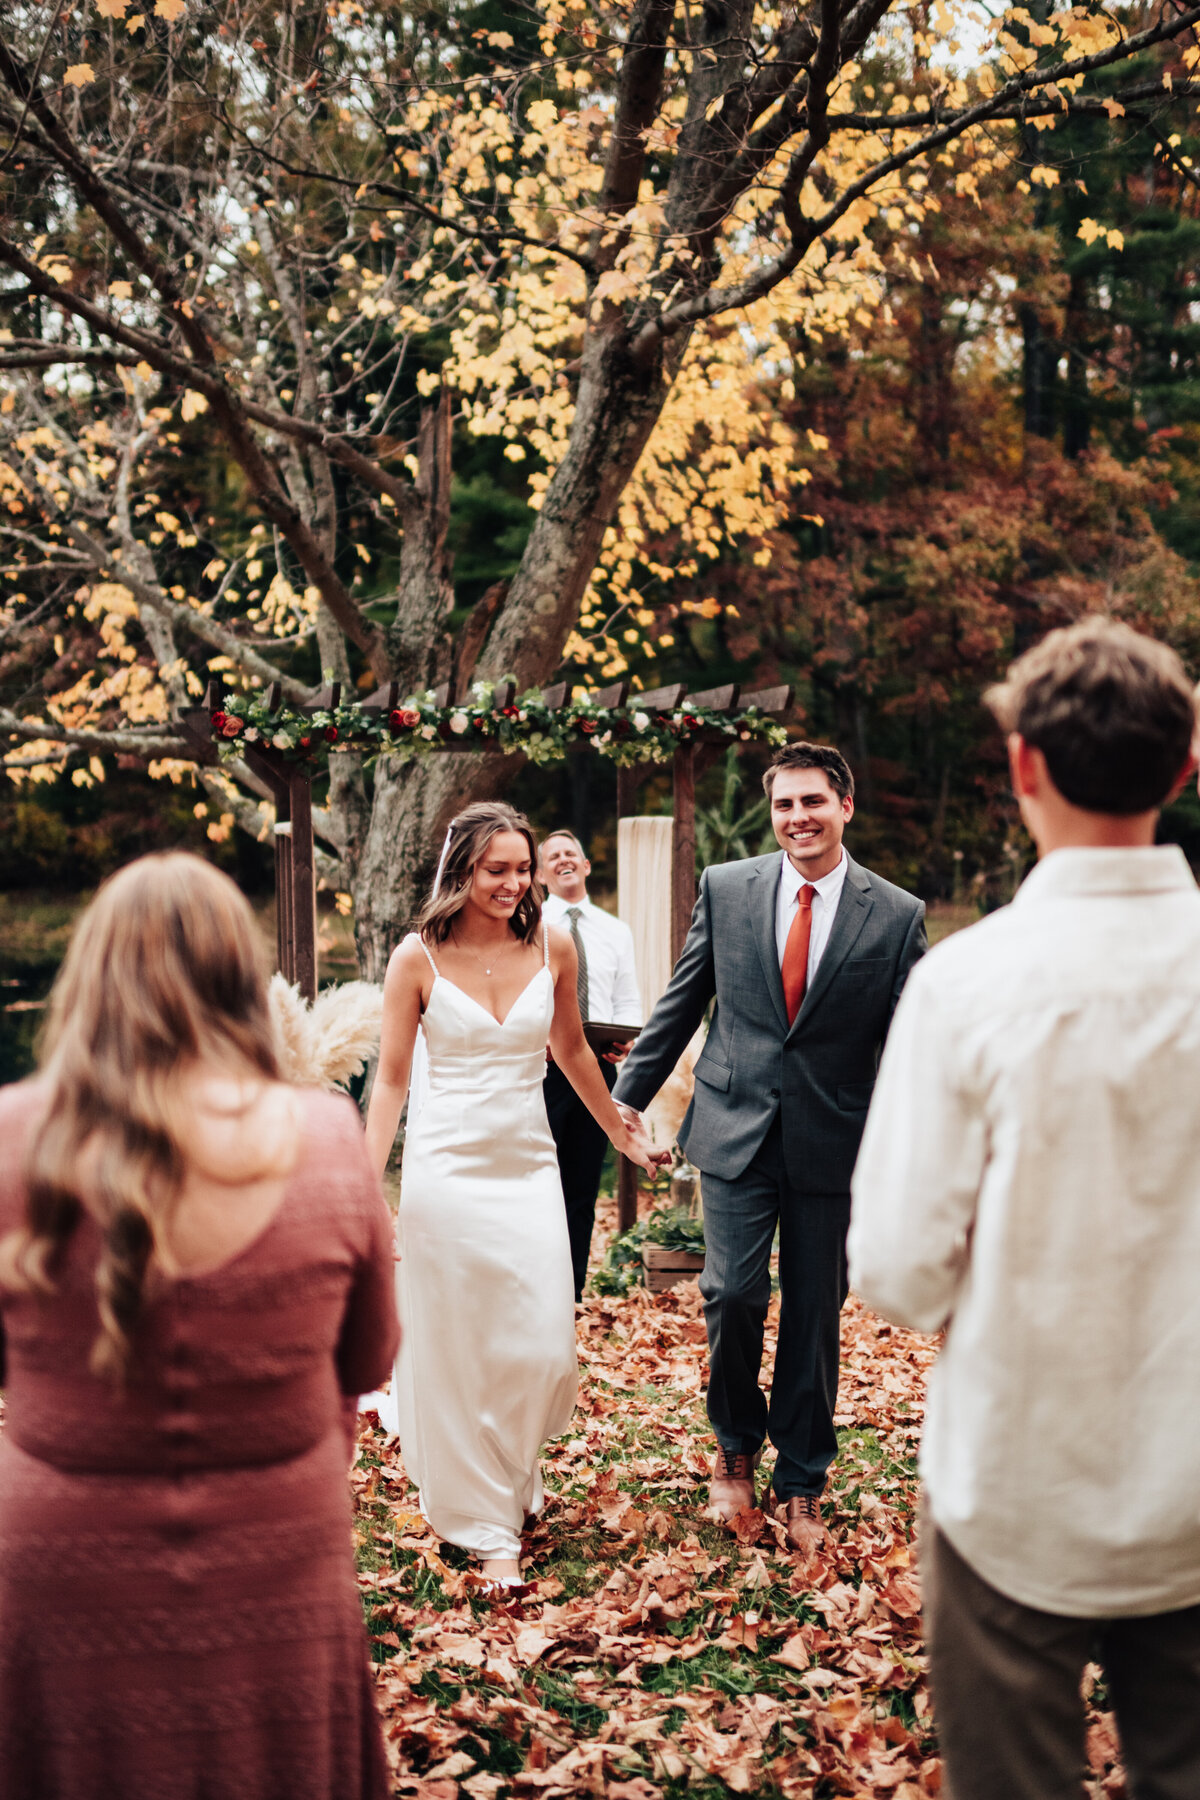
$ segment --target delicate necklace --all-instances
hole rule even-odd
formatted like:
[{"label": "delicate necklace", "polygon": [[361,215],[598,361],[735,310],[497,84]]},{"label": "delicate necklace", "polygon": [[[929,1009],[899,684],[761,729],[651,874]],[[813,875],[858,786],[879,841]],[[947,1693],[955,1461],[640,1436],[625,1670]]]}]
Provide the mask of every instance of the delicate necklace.
[{"label": "delicate necklace", "polygon": [[[484,970],[485,975],[491,976],[493,968],[485,965],[485,959],[472,950],[462,941],[458,939],[458,947],[462,949],[476,961]],[[496,956],[491,961],[498,963],[508,954],[512,947],[510,943]]]}]

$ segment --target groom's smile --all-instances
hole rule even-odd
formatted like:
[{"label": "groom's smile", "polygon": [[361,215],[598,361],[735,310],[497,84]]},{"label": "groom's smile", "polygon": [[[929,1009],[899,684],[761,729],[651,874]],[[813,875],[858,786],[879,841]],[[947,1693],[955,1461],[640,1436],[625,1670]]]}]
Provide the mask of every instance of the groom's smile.
[{"label": "groom's smile", "polygon": [[812,882],[833,871],[841,858],[844,829],[853,813],[853,799],[837,795],[823,769],[779,769],[771,793],[771,821],[777,841],[797,870]]}]

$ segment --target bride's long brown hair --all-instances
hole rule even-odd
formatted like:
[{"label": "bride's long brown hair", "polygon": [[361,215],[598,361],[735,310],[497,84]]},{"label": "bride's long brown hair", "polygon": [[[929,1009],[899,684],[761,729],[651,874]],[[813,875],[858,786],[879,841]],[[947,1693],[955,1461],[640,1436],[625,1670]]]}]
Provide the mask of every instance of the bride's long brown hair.
[{"label": "bride's long brown hair", "polygon": [[40,1059],[49,1101],[27,1151],[27,1221],[0,1243],[0,1282],[16,1291],[53,1292],[58,1261],[86,1209],[103,1233],[95,1285],[101,1328],[91,1353],[93,1370],[119,1379],[125,1375],[152,1255],[169,1268],[165,1240],[188,1167],[180,1132],[187,1081],[199,1061],[223,1066],[233,1078],[278,1080],[277,1060],[253,915],[233,882],[193,854],[165,853],[142,857],[105,882],[80,921],[52,993]]}]

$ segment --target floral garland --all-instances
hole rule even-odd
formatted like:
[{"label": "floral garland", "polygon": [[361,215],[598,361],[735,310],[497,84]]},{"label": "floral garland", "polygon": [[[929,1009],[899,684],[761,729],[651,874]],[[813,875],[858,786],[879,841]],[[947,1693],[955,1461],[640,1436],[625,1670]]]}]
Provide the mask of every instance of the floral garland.
[{"label": "floral garland", "polygon": [[332,749],[367,749],[407,762],[431,754],[448,744],[465,742],[502,752],[519,751],[537,765],[563,759],[571,745],[586,740],[601,755],[619,765],[669,762],[677,748],[701,733],[715,733],[735,742],[756,740],[774,747],[786,742],[786,730],[779,721],[754,707],[732,712],[677,707],[668,711],[640,709],[634,694],[625,707],[607,708],[576,699],[550,709],[535,690],[503,708],[493,705],[494,685],[480,682],[472,688],[470,701],[439,707],[431,691],[415,696],[391,711],[367,711],[356,701],[309,713],[286,705],[270,711],[263,691],[231,696],[210,716],[223,761],[235,758],[243,744],[260,741],[301,760],[317,759]]}]

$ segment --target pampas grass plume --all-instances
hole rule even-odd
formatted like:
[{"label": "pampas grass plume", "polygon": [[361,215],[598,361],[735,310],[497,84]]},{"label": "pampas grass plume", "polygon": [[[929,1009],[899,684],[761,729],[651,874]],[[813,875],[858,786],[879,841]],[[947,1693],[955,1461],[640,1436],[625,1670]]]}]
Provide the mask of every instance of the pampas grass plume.
[{"label": "pampas grass plume", "polygon": [[311,1007],[281,973],[274,974],[269,989],[269,1001],[275,1029],[277,1051],[284,1079],[297,1085],[318,1086],[331,1090],[345,1087],[377,1050],[381,1032],[383,993],[381,985],[356,980],[323,989]]}]

